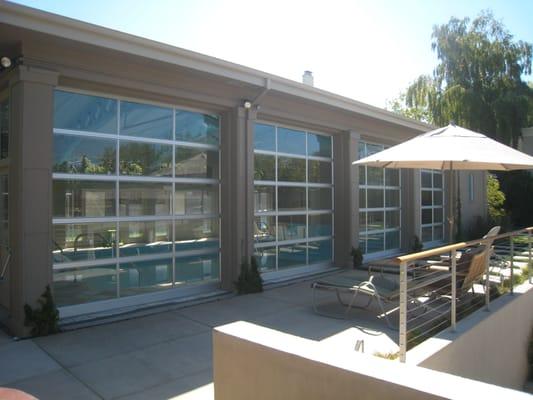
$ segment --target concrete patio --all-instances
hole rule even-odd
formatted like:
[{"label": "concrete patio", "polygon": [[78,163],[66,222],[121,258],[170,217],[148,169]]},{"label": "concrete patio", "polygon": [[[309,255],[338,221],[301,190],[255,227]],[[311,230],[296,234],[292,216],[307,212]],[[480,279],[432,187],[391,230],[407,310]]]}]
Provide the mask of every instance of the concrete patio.
[{"label": "concrete patio", "polygon": [[[213,399],[212,370],[212,344],[211,331],[213,327],[234,321],[243,320],[317,341],[324,345],[353,351],[358,340],[364,340],[365,354],[397,352],[397,332],[387,329],[385,321],[378,319],[375,311],[355,310],[351,320],[332,319],[316,315],[312,309],[312,293],[309,280],[266,290],[260,294],[229,297],[198,305],[160,312],[156,314],[65,332],[52,336],[15,342],[0,332],[0,385],[22,389],[41,399],[173,399]],[[319,293],[320,299],[325,301],[326,306],[337,307],[334,295],[330,293]],[[393,313],[392,320],[396,324],[397,318]]]}]

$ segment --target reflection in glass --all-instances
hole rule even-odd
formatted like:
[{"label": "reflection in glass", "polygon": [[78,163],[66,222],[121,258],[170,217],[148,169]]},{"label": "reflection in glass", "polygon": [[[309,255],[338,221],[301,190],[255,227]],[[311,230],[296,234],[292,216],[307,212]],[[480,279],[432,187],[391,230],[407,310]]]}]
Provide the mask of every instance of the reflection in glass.
[{"label": "reflection in glass", "polygon": [[120,108],[120,134],[123,135],[160,139],[172,140],[172,109],[154,106],[152,105],[121,101]]},{"label": "reflection in glass", "polygon": [[429,171],[421,171],[421,187],[426,188],[432,188],[432,173]]},{"label": "reflection in glass", "polygon": [[428,190],[422,190],[421,193],[422,200],[421,203],[422,206],[431,206],[432,204],[432,191]]},{"label": "reflection in glass", "polygon": [[441,188],[442,190],[442,173],[439,171],[434,171],[433,176],[433,187],[436,188]]},{"label": "reflection in glass", "polygon": [[367,208],[366,199],[366,189],[361,189],[360,187],[358,191],[359,193],[359,208],[363,209],[366,208]]},{"label": "reflection in glass", "polygon": [[422,209],[422,224],[431,224],[432,222],[432,209]]},{"label": "reflection in glass", "polygon": [[266,155],[258,154],[254,154],[254,180],[260,180],[273,181],[276,179],[275,174],[275,156]]},{"label": "reflection in glass", "polygon": [[384,150],[384,146],[383,145],[375,144],[368,144],[367,142],[366,147],[367,156],[369,156]]},{"label": "reflection in glass", "polygon": [[307,252],[307,243],[302,243],[300,244],[296,244],[280,246],[278,248],[278,269],[284,269],[289,268],[295,266],[306,264]]},{"label": "reflection in glass", "polygon": [[254,131],[254,149],[272,151],[276,151],[275,134],[275,127],[270,125],[260,124],[255,124]]},{"label": "reflection in glass", "polygon": [[128,263],[124,263],[120,264],[120,272],[119,276],[120,282],[120,295],[121,297],[157,291],[167,289],[172,287],[172,259],[157,259],[159,260],[141,261],[135,261]]},{"label": "reflection in glass", "polygon": [[169,221],[138,221],[120,222],[120,256],[124,257],[163,253],[172,251],[171,247],[172,241],[172,223]]},{"label": "reflection in glass", "polygon": [[325,240],[319,241],[309,242],[308,246],[309,258],[309,264],[313,264],[323,262],[330,262],[332,259],[332,244],[331,240]]},{"label": "reflection in glass", "polygon": [[202,255],[176,258],[176,284],[179,284],[191,282],[212,281],[220,279],[220,275],[219,254],[206,254]]},{"label": "reflection in glass", "polygon": [[303,184],[306,180],[306,171],[305,160],[301,159],[285,157],[278,157],[278,181],[303,182]]},{"label": "reflection in glass", "polygon": [[442,191],[439,191],[437,190],[433,192],[434,200],[434,204],[435,206],[439,205],[439,206],[443,204],[442,199]]},{"label": "reflection in glass", "polygon": [[218,248],[220,244],[218,240],[219,236],[218,219],[191,219],[189,220],[179,220],[175,221],[175,245],[176,251],[191,250],[199,250],[209,248]]},{"label": "reflection in glass", "polygon": [[306,239],[306,215],[279,215],[278,218],[278,226],[277,235],[278,241],[301,239]]},{"label": "reflection in glass", "polygon": [[254,219],[254,242],[268,242],[276,240],[276,225],[274,216],[256,216]]},{"label": "reflection in glass", "polygon": [[383,230],[385,226],[384,223],[384,212],[382,211],[373,211],[367,213],[367,222],[368,226],[367,227],[368,231],[381,230]]},{"label": "reflection in glass", "polygon": [[359,185],[366,185],[366,167],[360,166],[359,168],[358,166],[359,174]]},{"label": "reflection in glass", "polygon": [[107,139],[94,138],[66,135],[54,135],[54,149],[53,172],[62,173],[85,174],[115,174],[116,152],[116,141]]},{"label": "reflection in glass", "polygon": [[309,182],[316,183],[331,183],[332,179],[332,167],[331,162],[327,162],[315,160],[308,160],[308,170]]},{"label": "reflection in glass", "polygon": [[54,299],[57,306],[65,306],[115,298],[117,294],[116,264],[113,264],[89,267],[62,269],[55,269],[53,272],[53,281]]},{"label": "reflection in glass", "polygon": [[367,207],[370,208],[382,208],[384,207],[383,190],[381,189],[367,189],[367,200],[368,202]]},{"label": "reflection in glass", "polygon": [[384,184],[384,169],[375,167],[367,167],[367,179],[368,179],[367,183],[368,185],[381,186]]},{"label": "reflection in glass", "polygon": [[442,208],[434,208],[434,223],[442,223],[443,221],[443,212]]},{"label": "reflection in glass", "polygon": [[433,240],[443,240],[444,235],[443,230],[443,225],[441,224],[436,224],[438,225],[434,225],[433,232]]},{"label": "reflection in glass", "polygon": [[54,128],[115,134],[117,130],[117,100],[100,97],[56,90],[54,93]]},{"label": "reflection in glass", "polygon": [[119,190],[120,196],[119,202],[120,216],[169,215],[172,195],[172,185],[164,183],[127,182],[126,182],[120,182]]},{"label": "reflection in glass", "polygon": [[187,215],[210,214],[214,214],[218,213],[218,186],[213,185],[193,184],[186,184],[176,183],[175,187],[176,187],[174,203],[174,213],[177,215]]},{"label": "reflection in glass", "polygon": [[387,232],[385,234],[386,240],[385,245],[386,245],[385,249],[387,250],[398,249],[400,246],[400,232],[397,230],[393,231]]},{"label": "reflection in glass", "polygon": [[368,229],[367,221],[366,217],[367,213],[365,212],[360,212],[359,215],[359,226],[360,232],[366,232]]},{"label": "reflection in glass", "polygon": [[385,212],[386,216],[386,227],[387,229],[396,228],[400,229],[400,212],[399,210],[396,210],[392,211],[387,211]]},{"label": "reflection in glass", "polygon": [[385,198],[386,202],[385,206],[388,207],[399,207],[400,205],[400,191],[396,189],[386,189],[385,192]]},{"label": "reflection in glass", "polygon": [[276,206],[276,201],[275,194],[276,190],[275,186],[264,186],[254,185],[254,212],[263,212],[274,211]]},{"label": "reflection in glass", "polygon": [[120,174],[124,175],[147,176],[172,176],[172,147],[168,145],[145,143],[122,141],[120,145]]},{"label": "reflection in glass", "polygon": [[53,225],[53,263],[59,263],[101,259],[115,257],[116,228],[115,223],[89,223],[87,224],[57,224]]},{"label": "reflection in glass", "polygon": [[373,234],[368,234],[367,237],[367,253],[372,253],[382,251],[384,250],[384,233],[377,233]]},{"label": "reflection in glass", "polygon": [[332,194],[330,188],[322,188],[308,187],[309,205],[309,210],[332,210]]},{"label": "reflection in glass", "polygon": [[259,248],[255,248],[254,252],[254,256],[258,265],[259,271],[264,272],[274,270],[276,269],[276,253],[277,255],[276,247],[263,247]]},{"label": "reflection in glass", "polygon": [[424,242],[428,242],[433,240],[432,237],[432,227],[430,226],[428,227],[422,227],[422,241]]},{"label": "reflection in glass", "polygon": [[399,170],[395,169],[385,169],[385,185],[388,186],[392,186],[399,187],[400,185],[400,177]]},{"label": "reflection in glass", "polygon": [[278,128],[278,152],[285,153],[304,155],[306,155],[306,136],[305,132],[284,128]]},{"label": "reflection in glass", "polygon": [[306,189],[301,187],[278,187],[278,211],[293,211],[300,210],[302,211],[306,209]]},{"label": "reflection in glass", "polygon": [[316,215],[309,215],[309,237],[332,236],[332,214],[318,214]]},{"label": "reflection in glass", "polygon": [[73,181],[53,180],[53,217],[90,217],[115,216],[115,182],[84,181]]},{"label": "reflection in glass", "polygon": [[181,146],[176,148],[175,173],[177,177],[219,179],[219,151],[190,148]]},{"label": "reflection in glass", "polygon": [[308,156],[317,156],[331,158],[331,137],[322,135],[309,133],[307,138],[308,152]]},{"label": "reflection in glass", "polygon": [[176,136],[175,140],[180,141],[218,145],[219,141],[219,117],[212,115],[208,115],[181,110],[176,110]]}]

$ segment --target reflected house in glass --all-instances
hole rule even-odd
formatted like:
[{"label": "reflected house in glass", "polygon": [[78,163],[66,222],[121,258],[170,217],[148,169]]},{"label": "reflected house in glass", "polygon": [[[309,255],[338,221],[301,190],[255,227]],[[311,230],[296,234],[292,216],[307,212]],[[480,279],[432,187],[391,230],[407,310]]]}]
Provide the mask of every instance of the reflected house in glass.
[{"label": "reflected house in glass", "polygon": [[[25,335],[23,304],[33,304],[47,285],[51,286],[63,320],[91,318],[102,313],[214,295],[233,290],[242,261],[255,255],[265,283],[350,266],[350,248],[360,246],[367,260],[408,250],[415,234],[427,243],[438,243],[444,237],[448,176],[434,171],[386,170],[351,166],[354,160],[430,130],[425,124],[303,84],[221,60],[2,1],[0,5],[0,48],[15,52],[24,48],[24,63],[0,72],[0,175],[1,205],[0,259],[11,251],[10,265],[0,287],[0,307],[7,309],[7,325],[19,336]],[[467,179],[474,192],[462,201],[463,222],[485,211],[484,172]],[[243,99],[257,99],[249,109],[244,107]]]}]

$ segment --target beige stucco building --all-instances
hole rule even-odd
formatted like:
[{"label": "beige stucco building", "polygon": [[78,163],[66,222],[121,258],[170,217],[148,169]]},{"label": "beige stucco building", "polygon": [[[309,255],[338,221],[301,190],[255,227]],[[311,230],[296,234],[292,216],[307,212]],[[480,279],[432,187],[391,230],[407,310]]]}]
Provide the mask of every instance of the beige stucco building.
[{"label": "beige stucco building", "polygon": [[[49,283],[63,319],[212,295],[233,289],[242,261],[255,255],[266,283],[350,265],[350,248],[360,246],[368,260],[408,250],[415,234],[427,245],[443,242],[446,232],[447,174],[440,171],[357,169],[350,164],[355,160],[431,129],[428,125],[291,80],[171,46],[13,4],[0,2],[0,56],[11,58],[13,65],[0,71],[0,170],[3,261],[9,248],[11,256],[0,286],[0,308],[5,322],[16,335],[23,335],[23,304],[34,304]],[[486,213],[484,172],[461,173],[462,222]]]}]

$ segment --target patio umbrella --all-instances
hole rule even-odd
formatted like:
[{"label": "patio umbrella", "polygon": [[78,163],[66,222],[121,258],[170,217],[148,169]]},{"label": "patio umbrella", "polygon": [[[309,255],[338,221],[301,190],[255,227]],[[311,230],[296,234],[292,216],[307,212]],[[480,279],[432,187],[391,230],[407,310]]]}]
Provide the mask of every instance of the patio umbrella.
[{"label": "patio umbrella", "polygon": [[[450,125],[427,132],[400,144],[354,162],[355,165],[365,165],[373,167],[392,168],[434,169],[449,170],[451,177],[452,199],[453,199],[454,178],[453,172],[457,170],[491,170],[506,171],[533,168],[533,157],[498,142],[482,134],[457,126],[453,122]],[[452,200],[450,206],[449,220],[450,226],[450,241],[452,240],[454,219],[454,209]]]}]

